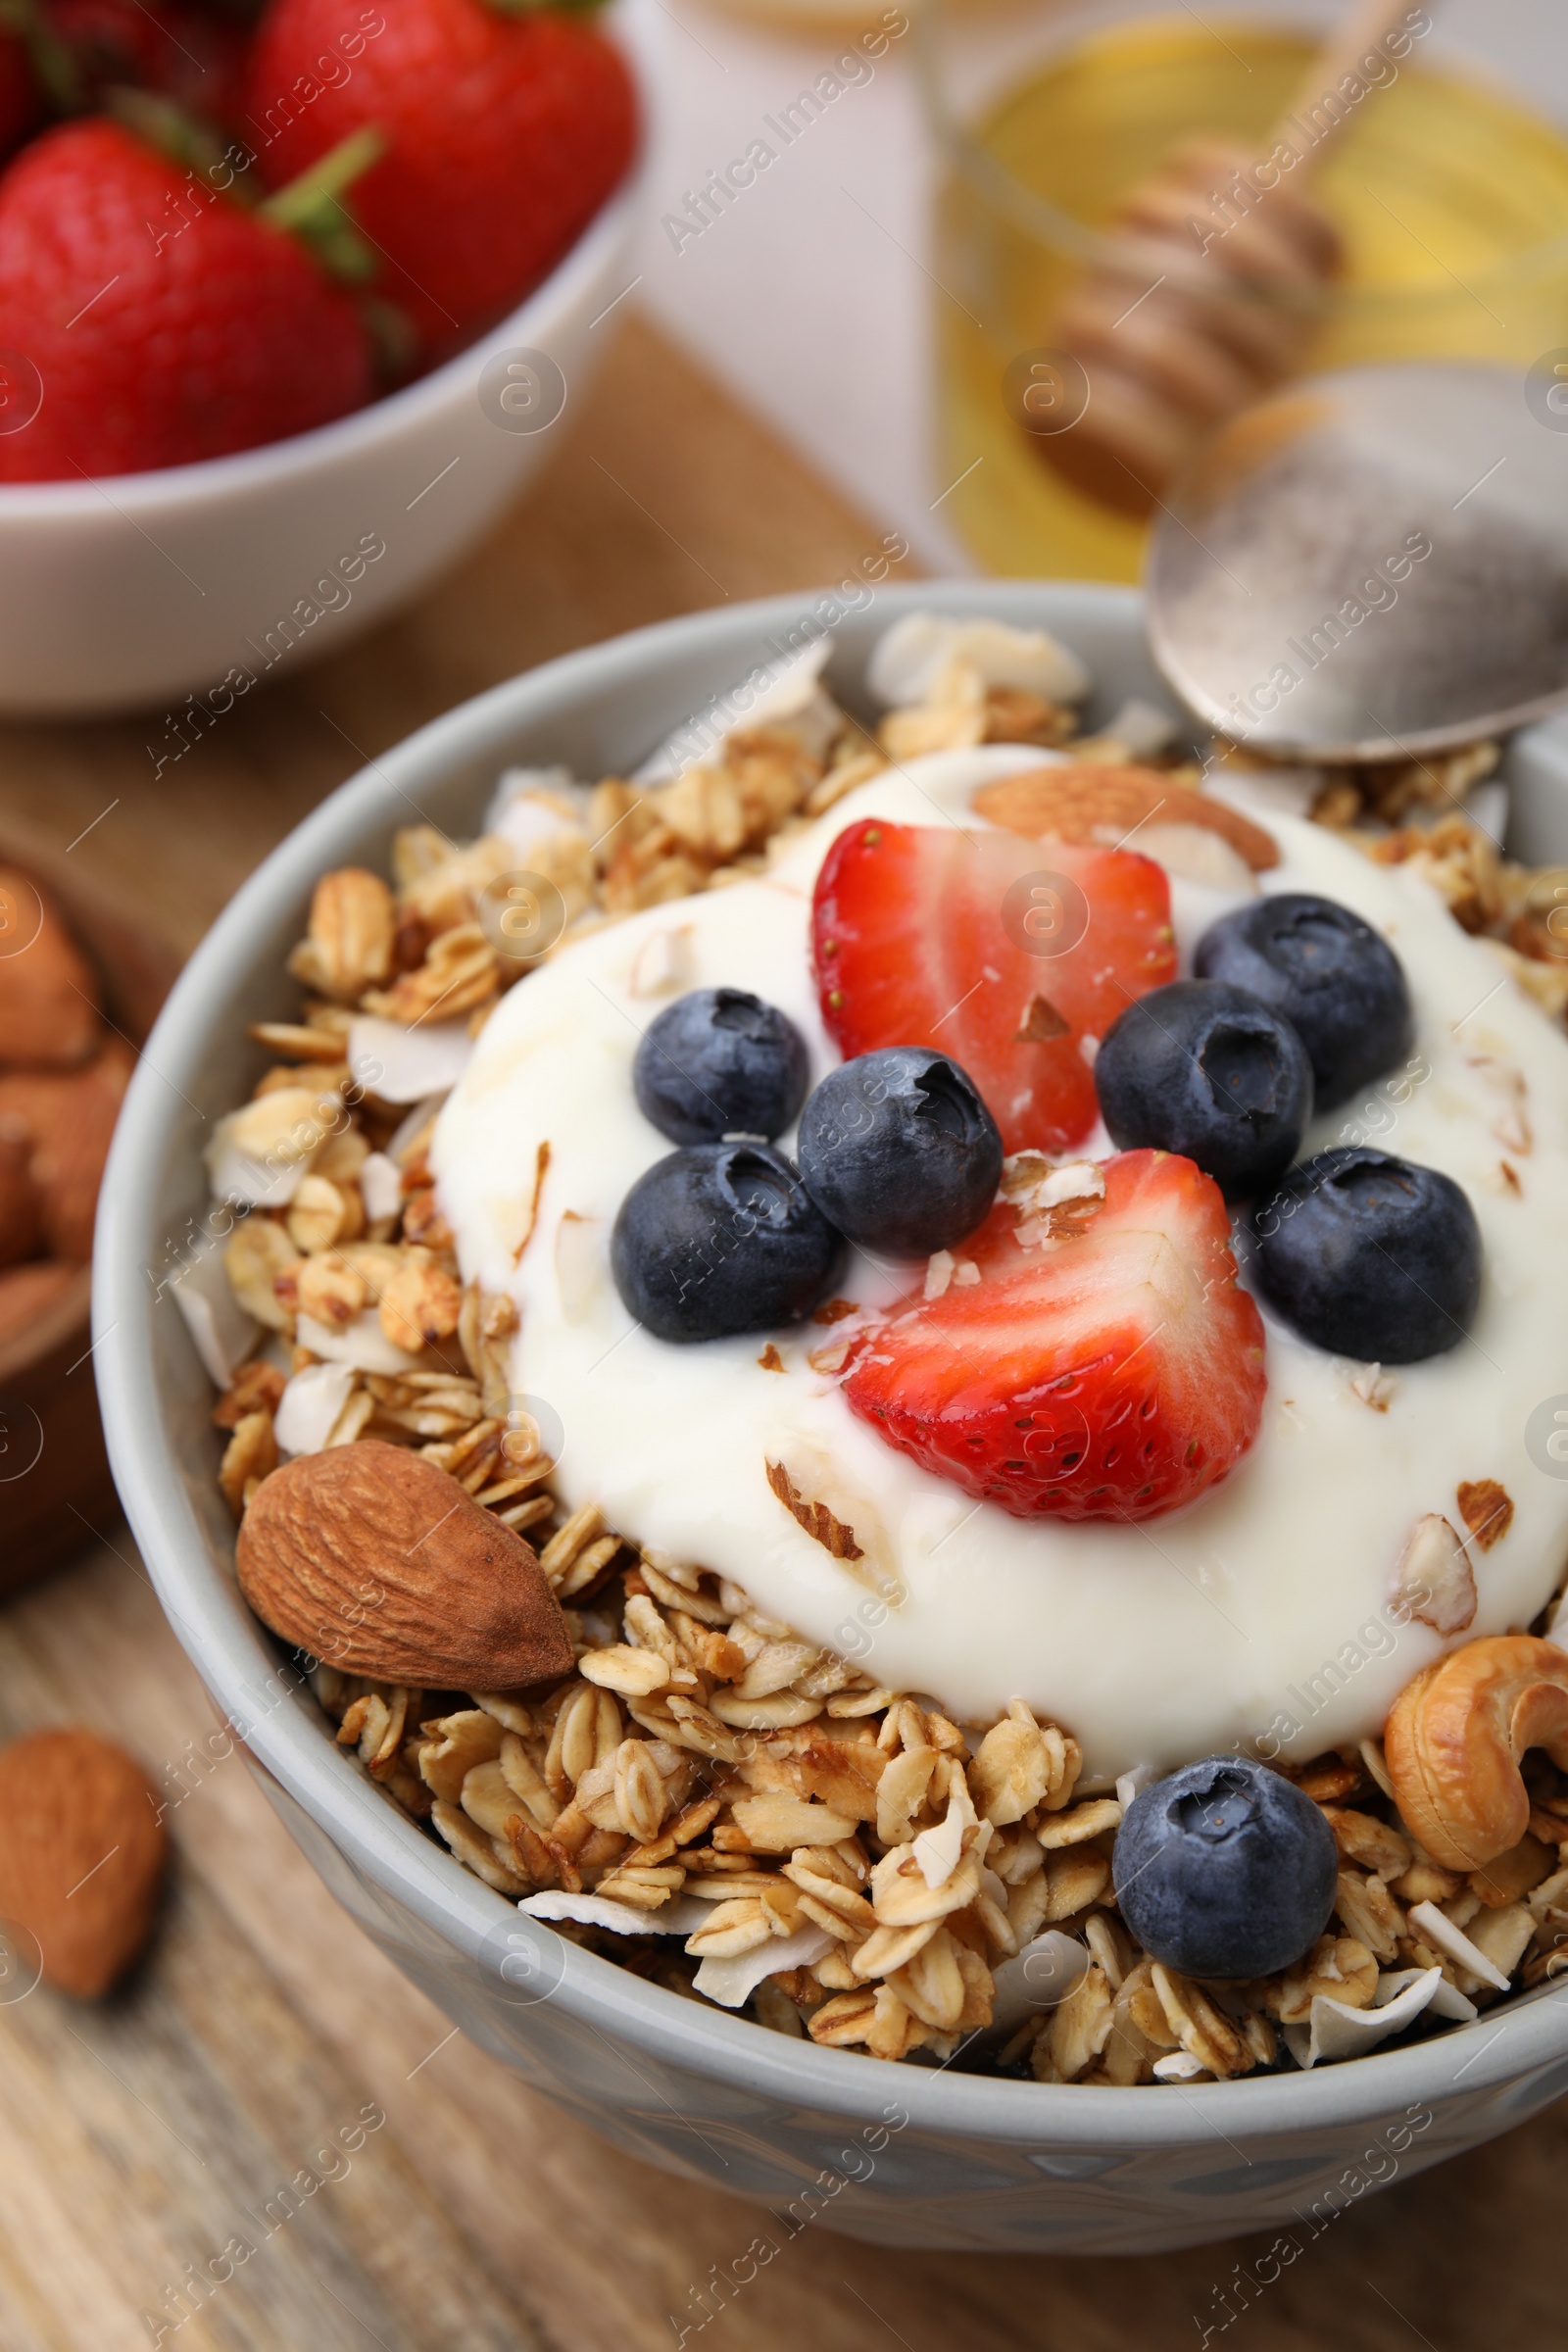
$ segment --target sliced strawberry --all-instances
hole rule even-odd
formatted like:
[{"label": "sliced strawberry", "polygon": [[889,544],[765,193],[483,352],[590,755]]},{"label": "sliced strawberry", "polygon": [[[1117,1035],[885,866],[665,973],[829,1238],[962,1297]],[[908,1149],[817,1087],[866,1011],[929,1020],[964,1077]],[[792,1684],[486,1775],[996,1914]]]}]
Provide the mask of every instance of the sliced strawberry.
[{"label": "sliced strawberry", "polygon": [[1176,976],[1167,880],[1160,866],[1133,852],[1024,841],[1004,831],[910,827],[868,818],[847,829],[832,846],[817,877],[813,921],[815,968],[824,1022],[846,1058],[892,1045],[932,1046],[956,1058],[972,1077],[1002,1130],[1005,1150],[1066,1151],[1087,1137],[1099,1116],[1091,1066],[1094,1046],[1132,1000]]},{"label": "sliced strawberry", "polygon": [[845,1386],[853,1409],[923,1467],[1020,1516],[1139,1519],[1188,1503],[1227,1474],[1256,1437],[1265,1390],[1263,1329],[1257,1308],[1239,1283],[1224,1203],[1217,1186],[1185,1157],[1141,1149],[1103,1163],[1104,1199],[1073,1200],[1040,1214],[1003,1203],[963,1249],[982,1276],[897,1314],[862,1344]]}]

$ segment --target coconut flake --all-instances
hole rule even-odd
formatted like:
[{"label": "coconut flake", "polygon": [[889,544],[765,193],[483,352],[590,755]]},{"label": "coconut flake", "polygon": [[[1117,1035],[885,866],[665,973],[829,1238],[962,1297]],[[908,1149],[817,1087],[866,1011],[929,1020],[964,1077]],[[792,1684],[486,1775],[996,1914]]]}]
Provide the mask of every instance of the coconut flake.
[{"label": "coconut flake", "polygon": [[403,1191],[401,1170],[390,1156],[381,1152],[370,1152],[361,1166],[359,1177],[367,1219],[372,1223],[395,1218],[402,1206]]},{"label": "coconut flake", "polygon": [[586,1318],[603,1287],[606,1271],[601,1241],[602,1220],[565,1210],[558,1223],[554,1250],[555,1271],[562,1315],[568,1324],[577,1324]]},{"label": "coconut flake", "polygon": [[286,1385],[274,1415],[274,1435],[280,1450],[291,1456],[312,1454],[323,1449],[355,1385],[355,1370],[347,1363],[321,1362],[307,1366],[292,1376]]},{"label": "coconut flake", "polygon": [[1380,1363],[1360,1363],[1349,1375],[1348,1385],[1352,1393],[1371,1409],[1386,1413],[1398,1385],[1394,1378],[1385,1372]]},{"label": "coconut flake", "polygon": [[1167,749],[1178,740],[1180,732],[1179,722],[1168,712],[1138,697],[1128,697],[1101,731],[1102,735],[1120,744],[1131,760],[1144,760]]},{"label": "coconut flake", "polygon": [[913,1856],[929,1889],[935,1890],[946,1885],[956,1868],[960,1857],[965,1821],[956,1798],[950,1798],[946,1814],[941,1823],[917,1836],[912,1844]]},{"label": "coconut flake", "polygon": [[1207,2073],[1202,2063],[1187,2051],[1178,2049],[1153,2062],[1152,2070],[1155,2080],[1163,2082],[1180,2082],[1193,2081]]},{"label": "coconut flake", "polygon": [[918,612],[894,624],[879,640],[867,664],[866,679],[871,691],[887,704],[904,707],[924,701],[944,669],[954,661],[963,661],[979,670],[986,688],[1003,687],[1031,692],[1054,702],[1076,703],[1089,693],[1092,680],[1080,660],[1043,630],[1021,630],[994,619],[959,620]]},{"label": "coconut flake", "polygon": [[800,736],[807,749],[820,753],[811,737],[820,736],[825,714],[831,712],[834,732],[842,725],[842,716],[816,683],[833,648],[825,634],[803,649],[758,667],[674,730],[630,779],[637,785],[653,785],[675,779],[689,766],[712,759],[729,733],[741,728],[786,726]]},{"label": "coconut flake", "polygon": [[1407,2028],[1432,2003],[1438,1987],[1445,1983],[1440,1968],[1398,1972],[1398,1983],[1385,1994],[1385,1981],[1381,1979],[1371,2006],[1359,2009],[1323,1994],[1313,1995],[1308,2025],[1289,2025],[1284,2028],[1286,2041],[1298,2065],[1307,2071],[1320,2062],[1330,2062],[1357,2056]]},{"label": "coconut flake", "polygon": [[1144,1763],[1135,1766],[1117,1778],[1114,1785],[1115,1795],[1123,1810],[1124,1815],[1140,1792],[1162,1777],[1162,1769],[1155,1765]]},{"label": "coconut flake", "polygon": [[226,1390],[239,1368],[253,1354],[262,1326],[238,1304],[224,1269],[221,1248],[215,1237],[207,1237],[169,1285],[206,1372],[218,1388]]},{"label": "coconut flake", "polygon": [[1465,1544],[1445,1517],[1431,1512],[1417,1520],[1399,1560],[1391,1591],[1391,1613],[1400,1623],[1413,1617],[1445,1636],[1466,1630],[1475,1618],[1478,1592]]},{"label": "coconut flake", "polygon": [[444,1105],[451,1089],[442,1088],[416,1103],[399,1124],[386,1146],[386,1155],[401,1169],[407,1160],[415,1143]]},{"label": "coconut flake", "polygon": [[928,1302],[945,1295],[953,1279],[956,1261],[951,1252],[944,1250],[935,1252],[928,1258],[923,1289],[923,1298]]},{"label": "coconut flake", "polygon": [[318,1358],[370,1373],[389,1375],[421,1369],[421,1358],[403,1349],[386,1337],[375,1306],[367,1307],[344,1327],[331,1327],[301,1312],[297,1321],[297,1342]]},{"label": "coconut flake", "polygon": [[286,1087],[261,1096],[219,1120],[204,1156],[216,1198],[243,1206],[280,1206],[288,1203],[329,1135],[342,1126],[343,1110],[337,1097],[305,1087]]},{"label": "coconut flake", "polygon": [[777,1973],[810,1965],[832,1948],[835,1938],[812,1924],[738,1956],[704,1958],[693,1980],[695,1989],[720,2006],[739,2008],[760,1982]]},{"label": "coconut flake", "polygon": [[695,1897],[679,1897],[655,1912],[593,1893],[544,1890],[520,1899],[516,1908],[525,1915],[546,1921],[564,1920],[579,1924],[600,1926],[621,1935],[650,1934],[691,1936],[709,1915],[713,1905]]},{"label": "coconut flake", "polygon": [[1009,2032],[1028,2015],[1056,2005],[1078,1986],[1090,1965],[1090,1956],[1083,1943],[1054,1928],[1031,1940],[1018,1954],[1000,1963],[994,1971],[992,2031]]},{"label": "coconut flake", "polygon": [[627,992],[636,1000],[674,994],[692,987],[695,976],[693,926],[687,924],[674,927],[652,929],[643,939],[634,957]]},{"label": "coconut flake", "polygon": [[[1438,1984],[1433,1989],[1428,2005],[1433,2015],[1456,2022],[1471,2023],[1479,2013],[1475,2004],[1440,1972]],[[1410,1968],[1382,1974],[1374,1990],[1372,2007],[1378,2008],[1394,2000],[1398,1993],[1430,1972]]]},{"label": "coconut flake", "polygon": [[412,1025],[361,1013],[350,1024],[347,1058],[356,1083],[382,1101],[393,1103],[419,1103],[432,1095],[449,1091],[462,1077],[474,1048],[465,1020]]},{"label": "coconut flake", "polygon": [[1413,1906],[1408,1915],[1411,1924],[1420,1930],[1428,1941],[1444,1951],[1460,1967],[1499,1990],[1508,1991],[1509,1980],[1482,1950],[1474,1943],[1431,1901],[1427,1900]]},{"label": "coconut flake", "polygon": [[510,767],[501,774],[483,819],[482,834],[504,840],[522,853],[535,842],[564,828],[583,830],[583,795],[567,766],[557,765],[543,768]]},{"label": "coconut flake", "polygon": [[1393,1801],[1395,1793],[1380,1741],[1371,1737],[1362,1739],[1358,1744],[1358,1751],[1369,1776],[1386,1796]]},{"label": "coconut flake", "polygon": [[831,639],[824,635],[776,664],[766,685],[759,691],[744,718],[748,724],[760,725],[795,716],[810,707],[821,690],[818,683],[831,652]]}]

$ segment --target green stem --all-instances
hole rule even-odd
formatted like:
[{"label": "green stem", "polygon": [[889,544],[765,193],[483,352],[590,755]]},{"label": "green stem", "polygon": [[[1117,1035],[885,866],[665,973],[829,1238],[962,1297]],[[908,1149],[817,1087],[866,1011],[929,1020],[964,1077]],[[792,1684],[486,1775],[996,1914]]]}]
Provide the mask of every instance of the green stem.
[{"label": "green stem", "polygon": [[380,158],[389,143],[377,125],[365,125],[343,139],[304,172],[266,200],[260,209],[265,219],[302,239],[331,275],[349,283],[364,283],[378,274],[379,258],[340,200],[347,188]]},{"label": "green stem", "polygon": [[146,90],[118,85],[105,92],[102,110],[155,150],[185,169],[219,192],[231,195],[245,205],[253,201],[248,187],[233,167],[232,152],[210,126],[188,115],[173,101]]},{"label": "green stem", "polygon": [[70,48],[58,38],[46,22],[36,0],[0,0],[0,29],[10,33],[24,45],[35,74],[53,110],[63,115],[74,115],[85,111],[86,95],[76,62]]},{"label": "green stem", "polygon": [[323,201],[334,202],[350,184],[383,155],[388,142],[377,125],[365,125],[351,133],[289,183],[267,199],[261,209],[265,217],[283,228],[299,228],[307,224]]}]

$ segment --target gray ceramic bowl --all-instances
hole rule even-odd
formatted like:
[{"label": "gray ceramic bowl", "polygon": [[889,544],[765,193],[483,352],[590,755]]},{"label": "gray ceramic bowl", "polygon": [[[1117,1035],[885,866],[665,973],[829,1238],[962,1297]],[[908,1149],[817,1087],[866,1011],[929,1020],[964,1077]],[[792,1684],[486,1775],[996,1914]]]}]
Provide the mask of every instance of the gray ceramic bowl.
[{"label": "gray ceramic bowl", "polygon": [[[553,662],[449,713],[349,782],[284,843],[236,896],[176,984],[128,1095],[104,1190],[96,1261],[97,1365],[114,1467],[133,1530],[175,1631],[292,1833],[352,1917],[474,2041],[623,2148],[803,2219],[884,2243],[1047,2251],[1152,2251],[1328,2215],[1380,2184],[1501,2132],[1568,2088],[1568,2002],[1552,1989],[1437,2039],[1312,2072],[1216,2084],[1096,2090],[976,2078],[818,2048],[655,1987],[527,1921],[446,1855],[362,1775],[239,1599],[232,1574],[233,1530],[217,1489],[209,1389],[167,1286],[207,1204],[200,1152],[212,1119],[238,1100],[258,1061],[245,1023],[286,1015],[293,994],[282,968],[319,872],[347,861],[385,864],[393,829],[422,812],[456,834],[472,833],[500,766],[564,760],[587,776],[626,771],[666,730],[797,631],[814,600],[784,598],[674,621]],[[1098,681],[1097,718],[1132,692],[1164,701],[1144,650],[1137,596],[1095,586],[970,583],[885,589],[839,625],[830,683],[853,709],[874,637],[910,609],[991,613],[1052,628],[1085,658]],[[1531,860],[1568,859],[1568,726],[1536,728],[1512,749],[1516,846]]]}]

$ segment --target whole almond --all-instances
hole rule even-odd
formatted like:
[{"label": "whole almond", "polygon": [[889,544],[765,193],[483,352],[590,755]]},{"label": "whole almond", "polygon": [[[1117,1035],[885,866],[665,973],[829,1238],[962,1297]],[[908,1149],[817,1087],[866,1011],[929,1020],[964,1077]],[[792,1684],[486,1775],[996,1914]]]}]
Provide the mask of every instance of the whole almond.
[{"label": "whole almond", "polygon": [[15,1132],[0,1127],[0,1266],[7,1266],[29,1256],[38,1244],[40,1204],[31,1174],[32,1144],[18,1122]]},{"label": "whole almond", "polygon": [[98,1191],[116,1120],[135,1060],[126,1044],[112,1038],[90,1063],[68,1074],[21,1071],[0,1073],[0,1132],[30,1141],[29,1174],[38,1197],[45,1243],[52,1254],[78,1264],[90,1259]]},{"label": "whole almond", "polygon": [[0,1270],[0,1352],[18,1344],[33,1332],[38,1324],[66,1293],[78,1269],[61,1260],[34,1260]]},{"label": "whole almond", "polygon": [[1135,765],[1067,761],[1003,778],[984,786],[972,796],[975,811],[994,824],[1033,839],[1054,838],[1072,843],[1112,845],[1152,818],[1164,824],[1197,824],[1218,833],[1253,870],[1265,870],[1279,864],[1279,848],[1268,832],[1213,797],[1178,783],[1160,771]]},{"label": "whole almond", "polygon": [[24,1973],[31,1957],[25,1937],[36,1938],[44,1982],[81,1999],[106,1993],[143,1950],[155,1917],[167,1863],[168,1841],[153,1789],[140,1766],[122,1750],[85,1729],[66,1729],[25,1736],[0,1751],[0,1918],[24,1934],[17,1959]]},{"label": "whole almond", "polygon": [[243,1519],[235,1556],[241,1588],[256,1614],[284,1640],[343,1671],[422,1688],[495,1690],[526,1685],[569,1672],[574,1650],[562,1609],[531,1546],[474,1501],[448,1472],[401,1447],[370,1439],[291,1459],[262,1481]]},{"label": "whole almond", "polygon": [[25,873],[0,865],[0,1053],[8,1063],[54,1068],[72,1067],[91,1054],[101,1035],[97,1014],[98,983],[56,909]]}]

